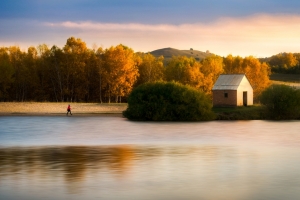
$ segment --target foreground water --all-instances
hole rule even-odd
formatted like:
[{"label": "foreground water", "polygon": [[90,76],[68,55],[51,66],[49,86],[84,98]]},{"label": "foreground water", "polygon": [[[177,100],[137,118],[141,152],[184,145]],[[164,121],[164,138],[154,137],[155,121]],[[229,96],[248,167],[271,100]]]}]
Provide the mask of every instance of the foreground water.
[{"label": "foreground water", "polygon": [[300,121],[293,121],[276,122],[272,121],[216,121],[212,122],[174,123],[132,122],[120,117],[104,117],[0,117],[0,199],[131,199],[300,199]]}]

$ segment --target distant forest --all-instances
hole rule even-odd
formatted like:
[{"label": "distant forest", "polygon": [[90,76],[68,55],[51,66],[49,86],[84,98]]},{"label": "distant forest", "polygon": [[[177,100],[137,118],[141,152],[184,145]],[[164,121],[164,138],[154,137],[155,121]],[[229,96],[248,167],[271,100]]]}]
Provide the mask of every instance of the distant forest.
[{"label": "distant forest", "polygon": [[223,57],[211,54],[201,60],[191,57],[176,55],[166,61],[163,56],[155,56],[150,53],[136,53],[130,48],[121,44],[107,49],[91,49],[87,48],[86,43],[79,38],[70,37],[67,41],[64,47],[60,48],[56,46],[49,47],[44,44],[34,47],[29,47],[27,52],[22,52],[18,46],[4,47],[0,48],[0,101],[14,101],[18,102],[29,101],[70,102],[125,102],[128,95],[133,89],[141,84],[148,82],[165,81],[173,81],[192,86],[210,95],[213,85],[220,74],[239,73],[245,73],[254,89],[254,94],[256,98],[270,83],[269,78],[270,72],[291,73],[300,73],[300,54],[282,53],[269,58],[259,59],[252,56],[244,58],[230,55]]}]

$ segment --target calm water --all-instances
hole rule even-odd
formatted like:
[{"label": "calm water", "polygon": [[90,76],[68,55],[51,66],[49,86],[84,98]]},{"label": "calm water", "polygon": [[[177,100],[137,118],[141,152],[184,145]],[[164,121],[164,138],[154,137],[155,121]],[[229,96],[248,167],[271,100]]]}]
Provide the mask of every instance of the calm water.
[{"label": "calm water", "polygon": [[176,123],[130,122],[122,117],[0,117],[0,200],[21,199],[29,200],[42,199],[143,199],[224,199],[228,200],[241,199],[253,200],[258,199],[300,199],[300,121],[286,121],[282,122],[266,121],[220,121],[208,122]]}]

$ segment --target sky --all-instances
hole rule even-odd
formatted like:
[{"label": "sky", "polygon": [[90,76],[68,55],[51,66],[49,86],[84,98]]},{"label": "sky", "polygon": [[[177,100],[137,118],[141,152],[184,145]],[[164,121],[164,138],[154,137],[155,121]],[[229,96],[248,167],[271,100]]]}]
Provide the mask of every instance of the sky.
[{"label": "sky", "polygon": [[54,45],[62,48],[69,37],[81,38],[89,48],[101,47],[106,48],[120,44],[130,47],[135,51],[148,52],[158,49],[170,47],[182,50],[192,49],[206,51],[222,56],[226,56],[230,54],[242,56],[268,57],[283,52],[300,52],[300,0],[294,0],[174,0],[62,0],[1,0],[0,7],[0,47],[6,47],[16,45],[25,51],[31,46],[46,44],[50,47]]}]

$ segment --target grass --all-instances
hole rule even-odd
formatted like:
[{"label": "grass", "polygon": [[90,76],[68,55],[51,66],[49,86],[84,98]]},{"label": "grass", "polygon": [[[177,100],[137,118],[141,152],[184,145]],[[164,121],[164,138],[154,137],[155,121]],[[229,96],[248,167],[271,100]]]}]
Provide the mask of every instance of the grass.
[{"label": "grass", "polygon": [[213,111],[216,115],[216,120],[259,120],[266,119],[266,110],[264,106],[260,105],[252,105],[254,106],[250,106],[244,107],[245,106],[235,107],[215,107],[214,106]]},{"label": "grass", "polygon": [[270,80],[275,81],[285,82],[296,83],[300,83],[300,74],[271,74],[270,76]]},{"label": "grass", "polygon": [[272,84],[282,85],[286,85],[300,89],[300,74],[273,74],[269,76]]}]

